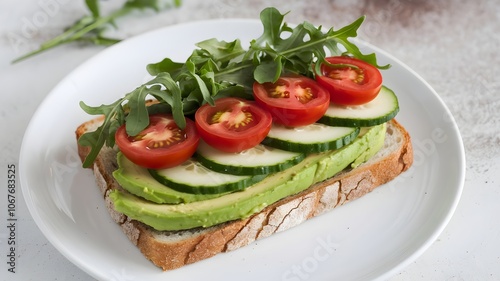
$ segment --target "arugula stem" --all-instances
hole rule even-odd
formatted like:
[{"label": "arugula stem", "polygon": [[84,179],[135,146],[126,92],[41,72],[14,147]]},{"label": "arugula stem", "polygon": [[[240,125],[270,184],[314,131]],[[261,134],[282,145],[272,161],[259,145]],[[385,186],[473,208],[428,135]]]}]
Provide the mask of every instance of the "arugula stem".
[{"label": "arugula stem", "polygon": [[75,30],[79,29],[83,26],[80,24],[78,24],[65,31],[65,32],[52,39],[41,44],[39,49],[37,49],[26,54],[13,60],[12,63],[16,63],[23,60],[48,50],[57,46],[62,45],[69,42],[67,39],[68,37],[69,36],[75,32]]},{"label": "arugula stem", "polygon": [[99,18],[91,24],[78,31],[66,40],[73,41],[77,40],[89,32],[95,29],[100,26],[108,23],[115,19],[115,18],[123,16],[131,12],[133,10],[130,8],[126,8],[119,10],[105,17]]},{"label": "arugula stem", "polygon": [[67,29],[66,31],[50,40],[45,42],[40,45],[40,49],[50,48],[59,43],[64,41],[72,34],[77,30],[82,28],[83,27],[87,24],[84,20],[88,18],[82,18],[82,19],[78,21],[75,25]]},{"label": "arugula stem", "polygon": [[238,66],[230,68],[227,68],[223,71],[218,72],[214,74],[214,77],[217,77],[229,74],[230,73],[235,73],[248,68],[254,67],[254,65],[251,60],[246,60],[248,61],[243,61],[242,63],[238,64]]},{"label": "arugula stem", "polygon": [[69,42],[67,38],[83,27],[89,23],[84,23],[84,17],[74,25],[61,34],[41,44],[39,48],[13,60],[12,63],[16,63],[23,60],[43,52],[51,49],[57,46],[62,45]]},{"label": "arugula stem", "polygon": [[[281,55],[285,57],[289,54],[297,53],[302,49],[307,49],[312,46],[313,47],[319,45],[319,46],[323,46],[324,44],[322,43],[327,42],[337,37],[338,36],[329,36],[313,42],[311,42],[312,40],[306,43],[305,43],[293,48],[290,48],[280,53],[279,55]],[[309,48],[311,49],[313,49],[313,48]]]},{"label": "arugula stem", "polygon": [[51,49],[55,47],[75,41],[82,40],[83,36],[92,31],[105,24],[109,23],[115,19],[119,17],[123,16],[131,12],[134,8],[125,7],[121,9],[116,11],[105,17],[95,18],[89,21],[85,20],[89,17],[84,17],[73,26],[61,34],[46,42],[42,44],[39,49],[35,50],[24,55],[12,61],[12,63],[16,63],[26,59],[35,55]]}]

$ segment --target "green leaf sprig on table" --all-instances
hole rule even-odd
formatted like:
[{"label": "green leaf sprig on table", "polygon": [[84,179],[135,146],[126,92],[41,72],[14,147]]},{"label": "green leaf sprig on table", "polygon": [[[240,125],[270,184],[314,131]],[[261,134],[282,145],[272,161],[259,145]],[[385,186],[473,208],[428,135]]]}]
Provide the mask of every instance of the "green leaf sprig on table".
[{"label": "green leaf sprig on table", "polygon": [[[161,5],[159,0],[127,0],[120,8],[105,16],[101,15],[99,3],[99,0],[85,0],[85,3],[91,14],[84,16],[67,29],[61,34],[52,39],[41,44],[39,48],[13,60],[12,63],[18,62],[61,45],[67,44],[73,42],[88,42],[97,45],[109,46],[121,41],[120,39],[105,37],[104,32],[110,24],[116,27],[115,20],[128,14],[136,10],[140,10],[151,9],[157,11],[173,5]],[[175,7],[181,6],[181,0],[172,0]]]},{"label": "green leaf sprig on table", "polygon": [[[88,113],[94,115],[106,115],[103,124],[95,131],[84,134],[79,141],[81,145],[90,146],[91,150],[83,165],[88,168],[93,162],[103,145],[113,146],[116,129],[124,123],[129,135],[134,136],[147,127],[149,114],[161,112],[172,114],[178,126],[183,129],[185,125],[185,117],[193,114],[204,103],[213,104],[216,99],[229,96],[253,99],[252,86],[255,81],[260,83],[274,82],[281,76],[287,74],[298,74],[314,77],[314,68],[319,66],[327,56],[348,55],[364,60],[380,68],[388,68],[390,65],[378,66],[375,54],[363,54],[356,45],[348,40],[355,36],[365,17],[361,17],[352,23],[338,30],[330,29],[326,31],[307,22],[292,27],[283,21],[286,16],[273,7],[262,10],[260,17],[263,27],[263,34],[250,42],[248,49],[244,49],[239,39],[229,42],[210,39],[197,43],[196,48],[184,63],[175,62],[168,57],[159,62],[147,65],[147,70],[154,78],[150,81],[138,87],[113,104],[90,107],[81,101],[81,107]],[[150,106],[146,99],[149,94],[158,101]]]}]

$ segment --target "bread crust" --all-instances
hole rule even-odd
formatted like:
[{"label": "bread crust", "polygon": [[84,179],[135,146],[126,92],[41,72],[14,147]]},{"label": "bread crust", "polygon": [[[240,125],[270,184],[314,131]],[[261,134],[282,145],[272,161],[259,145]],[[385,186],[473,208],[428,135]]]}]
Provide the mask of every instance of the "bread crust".
[{"label": "bread crust", "polygon": [[[213,256],[220,253],[234,250],[249,244],[257,240],[291,228],[305,221],[365,195],[381,185],[393,179],[410,167],[413,162],[413,154],[410,136],[403,126],[395,120],[391,120],[387,134],[398,133],[398,147],[382,157],[367,162],[352,170],[346,170],[332,178],[316,184],[305,190],[295,195],[289,196],[270,205],[260,212],[244,219],[232,221],[204,229],[198,229],[182,231],[158,231],[138,221],[131,219],[115,210],[112,202],[108,196],[109,192],[114,189],[122,189],[114,179],[111,173],[116,169],[116,151],[110,148],[103,148],[94,163],[93,168],[97,183],[105,200],[109,212],[114,221],[119,224],[131,242],[138,247],[145,257],[164,270],[172,270]],[[102,122],[102,118],[97,118],[79,126],[76,131],[77,139],[86,132],[94,129]],[[78,146],[78,152],[82,162],[90,151],[88,147]]]}]

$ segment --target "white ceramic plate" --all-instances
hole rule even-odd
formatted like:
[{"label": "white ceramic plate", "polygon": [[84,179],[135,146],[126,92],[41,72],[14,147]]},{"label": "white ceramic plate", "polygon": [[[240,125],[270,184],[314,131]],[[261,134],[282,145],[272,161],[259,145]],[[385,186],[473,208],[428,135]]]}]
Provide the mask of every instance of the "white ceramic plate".
[{"label": "white ceramic plate", "polygon": [[415,162],[412,168],[394,181],[364,197],[292,229],[262,240],[236,251],[218,255],[210,259],[169,272],[163,272],[143,257],[109,217],[90,170],[83,170],[77,157],[74,133],[76,127],[90,118],[79,107],[80,100],[92,105],[112,102],[148,79],[145,67],[148,63],[159,61],[167,56],[179,61],[184,61],[194,48],[194,43],[213,37],[229,41],[239,37],[244,44],[262,33],[260,22],[251,20],[215,20],[173,26],[150,32],[125,41],[107,49],[86,62],[66,77],[47,97],[37,110],[26,131],[20,157],[20,175],[23,193],[32,216],[47,239],[66,257],[93,277],[103,280],[200,280],[210,276],[210,280],[369,280],[389,277],[417,258],[437,237],[448,222],[459,200],[464,182],[465,160],[462,142],[456,125],[449,111],[431,87],[410,69],[386,53],[367,44],[360,43],[365,52],[377,52],[381,64],[390,63],[393,68],[383,72],[385,84],[398,94],[401,110],[397,118],[411,133],[415,150]]}]

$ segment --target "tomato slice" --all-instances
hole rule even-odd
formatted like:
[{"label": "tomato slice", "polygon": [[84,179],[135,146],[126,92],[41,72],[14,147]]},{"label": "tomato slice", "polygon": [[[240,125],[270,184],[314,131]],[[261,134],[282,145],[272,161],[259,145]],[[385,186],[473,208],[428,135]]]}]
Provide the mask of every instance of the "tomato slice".
[{"label": "tomato slice", "polygon": [[331,64],[336,65],[336,68],[323,63],[320,67],[321,71],[320,75],[316,74],[316,80],[320,86],[327,90],[330,94],[330,101],[337,104],[344,105],[358,105],[366,103],[374,99],[378,94],[382,86],[382,76],[379,70],[374,66],[361,60],[344,56],[330,57],[325,59]]},{"label": "tomato slice", "polygon": [[326,111],[329,105],[329,93],[323,89],[312,79],[301,76],[294,77],[281,77],[274,83],[266,83],[260,84],[256,82],[253,85],[253,91],[256,102],[271,113],[274,122],[288,126],[295,127],[309,125],[314,123],[322,117]]},{"label": "tomato slice", "polygon": [[172,116],[165,114],[157,114],[149,116],[149,125],[136,136],[130,136],[126,133],[125,124],[117,129],[115,136],[116,143],[121,152],[130,160],[136,164],[147,168],[156,169],[168,168],[176,166],[186,161],[193,155],[197,148],[200,137],[196,130],[194,122],[186,118],[186,126],[183,131],[177,126]]},{"label": "tomato slice", "polygon": [[207,104],[200,107],[195,114],[195,121],[196,127],[202,139],[208,144],[219,150],[227,152],[239,152],[253,147],[260,143],[267,135],[270,130],[272,123],[272,117],[267,111],[257,106],[254,102],[232,97],[217,99],[214,106]]}]

